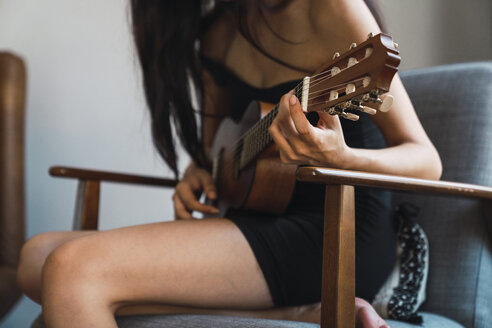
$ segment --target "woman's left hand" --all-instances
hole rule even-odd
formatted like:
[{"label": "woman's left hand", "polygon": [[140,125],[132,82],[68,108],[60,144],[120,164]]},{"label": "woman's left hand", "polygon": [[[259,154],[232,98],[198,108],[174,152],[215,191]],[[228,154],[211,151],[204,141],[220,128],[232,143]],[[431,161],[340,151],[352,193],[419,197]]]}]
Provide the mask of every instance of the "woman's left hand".
[{"label": "woman's left hand", "polygon": [[346,168],[350,149],[346,144],[340,122],[338,116],[333,116],[323,112],[319,112],[319,121],[316,127],[312,126],[306,117],[296,96],[291,92],[282,97],[279,106],[279,111],[275,119],[269,129],[270,134],[279,148],[281,161],[284,163],[318,165],[340,168]]}]

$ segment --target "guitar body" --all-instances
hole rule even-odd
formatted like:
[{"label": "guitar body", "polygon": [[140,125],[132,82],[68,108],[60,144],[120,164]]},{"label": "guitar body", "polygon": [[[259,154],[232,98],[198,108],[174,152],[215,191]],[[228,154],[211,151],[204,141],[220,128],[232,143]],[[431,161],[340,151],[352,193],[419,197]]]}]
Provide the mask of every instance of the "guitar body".
[{"label": "guitar body", "polygon": [[240,121],[236,123],[230,119],[225,119],[217,130],[210,153],[210,158],[214,161],[213,175],[218,191],[218,200],[213,204],[218,207],[221,217],[231,208],[253,210],[271,213],[280,213],[284,211],[291,198],[295,183],[295,173],[297,165],[285,164],[281,163],[276,146],[272,145],[263,151],[257,159],[241,170],[237,166],[237,143],[241,136],[263,117],[274,105],[256,102],[251,102]]}]

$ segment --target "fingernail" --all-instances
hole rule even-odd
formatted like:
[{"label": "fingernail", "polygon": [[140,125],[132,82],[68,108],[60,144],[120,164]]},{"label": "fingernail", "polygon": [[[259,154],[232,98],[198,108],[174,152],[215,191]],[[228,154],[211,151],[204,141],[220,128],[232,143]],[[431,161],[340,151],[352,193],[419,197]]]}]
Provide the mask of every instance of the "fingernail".
[{"label": "fingernail", "polygon": [[291,95],[289,99],[290,106],[291,105],[295,105],[297,101],[297,97],[295,95]]}]

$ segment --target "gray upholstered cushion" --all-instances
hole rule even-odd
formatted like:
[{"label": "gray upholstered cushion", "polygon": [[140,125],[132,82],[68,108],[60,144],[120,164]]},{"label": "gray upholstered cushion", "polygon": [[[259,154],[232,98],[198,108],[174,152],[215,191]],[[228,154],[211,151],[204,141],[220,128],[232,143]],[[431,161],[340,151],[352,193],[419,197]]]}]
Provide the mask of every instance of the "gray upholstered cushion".
[{"label": "gray upholstered cushion", "polygon": [[[454,319],[467,327],[480,328],[490,327],[492,320],[492,255],[491,234],[486,223],[492,223],[491,212],[480,201],[422,195],[397,194],[394,202],[410,201],[422,208],[419,220],[428,235],[430,246],[430,268],[427,292],[427,300],[422,307],[426,311],[441,314]],[[443,163],[443,180],[459,181],[492,186],[492,62],[486,63],[459,64],[403,73],[403,80],[423,125],[439,152]]]},{"label": "gray upholstered cushion", "polygon": [[[138,316],[122,317],[118,318],[118,327],[121,328],[216,328],[320,328],[317,324],[286,321],[244,318],[224,316],[202,315],[154,315],[152,316]],[[426,313],[424,313],[424,325],[418,326],[400,322],[392,321],[387,322],[393,328],[464,328],[455,322],[440,316]],[[45,328],[40,315],[30,328]]]},{"label": "gray upholstered cushion", "polygon": [[435,314],[427,313],[421,313],[424,321],[422,325],[416,325],[403,322],[396,321],[390,320],[386,321],[391,328],[465,328],[462,325],[450,319]]}]

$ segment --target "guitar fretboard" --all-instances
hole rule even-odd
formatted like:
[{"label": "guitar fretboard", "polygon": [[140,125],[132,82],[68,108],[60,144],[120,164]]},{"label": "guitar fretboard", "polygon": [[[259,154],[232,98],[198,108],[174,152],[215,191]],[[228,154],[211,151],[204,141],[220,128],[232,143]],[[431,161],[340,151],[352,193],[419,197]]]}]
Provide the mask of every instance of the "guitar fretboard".
[{"label": "guitar fretboard", "polygon": [[[272,123],[278,113],[279,107],[278,103],[272,110],[254,125],[240,138],[239,142],[240,146],[237,150],[238,151],[237,158],[239,171],[243,170],[250,163],[264,150],[271,144],[273,140],[268,130]],[[302,93],[298,90],[302,90],[302,81],[296,89],[295,95],[302,101]]]}]

